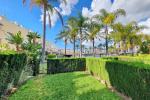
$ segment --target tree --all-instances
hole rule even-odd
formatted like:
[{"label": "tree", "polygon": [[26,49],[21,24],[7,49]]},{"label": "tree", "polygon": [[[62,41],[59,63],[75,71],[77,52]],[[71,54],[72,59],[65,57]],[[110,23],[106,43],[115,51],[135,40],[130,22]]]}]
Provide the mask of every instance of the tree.
[{"label": "tree", "polygon": [[73,55],[75,58],[75,49],[76,43],[75,45],[76,42],[78,30],[77,23],[77,19],[75,17],[71,17],[68,19],[68,23],[67,21],[69,30],[70,38],[71,42],[73,42]]},{"label": "tree", "polygon": [[106,51],[106,55],[108,55],[108,37],[109,33],[108,32],[108,28],[112,26],[112,25],[119,16],[121,15],[125,16],[126,14],[126,12],[122,9],[117,9],[116,11],[112,12],[108,12],[104,9],[100,10],[100,13],[95,16],[100,22],[102,25],[103,23],[103,27],[105,31],[105,39]]},{"label": "tree", "polygon": [[131,22],[127,24],[127,27],[129,28],[126,29],[127,33],[128,38],[127,36],[127,41],[131,50],[132,50],[132,55],[134,55],[134,51],[133,50],[135,45],[140,45],[142,43],[142,39],[143,35],[141,34],[136,34],[139,33],[142,29],[146,28],[144,26],[140,26],[135,22]]},{"label": "tree", "polygon": [[[54,7],[53,8],[52,2],[58,2],[59,0],[30,0],[31,2],[31,6],[34,5],[36,5],[42,8],[43,10],[43,35],[42,50],[42,62],[44,62],[45,56],[45,49],[46,35],[46,14],[48,15],[49,23],[50,28],[51,26],[51,14],[55,12],[55,14],[56,12],[61,20],[63,26],[63,20],[61,15],[59,11]],[[61,0],[63,2],[66,4],[66,0]],[[24,3],[28,0],[23,0],[23,4]]]},{"label": "tree", "polygon": [[96,38],[98,33],[100,30],[101,26],[94,21],[92,21],[92,18],[88,24],[87,31],[88,29],[87,39],[91,41],[92,41],[93,55],[94,57],[95,55],[95,47],[94,49],[95,45],[95,38]]},{"label": "tree", "polygon": [[143,35],[141,34],[136,34],[138,33],[145,27],[143,26],[138,26],[136,22],[131,22],[125,25],[123,25],[120,23],[114,24],[112,28],[113,28],[113,32],[111,32],[111,37],[112,35],[113,39],[116,43],[118,42],[122,42],[124,53],[125,55],[126,53],[126,48],[127,50],[129,46],[132,51],[132,56],[133,54],[133,49],[135,45],[139,45],[141,44]]},{"label": "tree", "polygon": [[79,28],[80,42],[80,57],[82,57],[82,48],[83,50],[82,44],[84,36],[83,35],[84,30],[85,32],[86,22],[87,18],[83,17],[81,13],[79,13],[77,19],[77,27]]},{"label": "tree", "polygon": [[6,39],[6,41],[7,39],[10,44],[14,44],[16,46],[16,50],[19,51],[20,50],[20,46],[23,42],[23,39],[21,35],[21,31],[19,31],[15,34],[11,33],[8,33],[8,35]]},{"label": "tree", "polygon": [[[124,25],[120,23],[115,23],[117,24],[113,24],[112,27],[113,31],[111,33],[111,37],[113,38],[115,46],[116,48],[116,43],[120,43],[121,42],[123,46],[124,55],[125,53],[126,55],[127,46],[127,42],[128,34],[127,36],[128,25]],[[116,51],[117,53],[117,50]]]},{"label": "tree", "polygon": [[39,36],[37,32],[29,32],[27,35],[27,36],[29,40],[29,42],[33,42],[31,43],[36,44],[37,41],[36,40],[40,38],[40,34]]},{"label": "tree", "polygon": [[67,28],[65,28],[57,35],[56,40],[63,40],[65,44],[65,54],[66,56],[66,52],[67,44],[69,40],[70,36],[69,32]]},{"label": "tree", "polygon": [[39,72],[40,57],[41,43],[40,45],[37,41],[36,43],[36,39],[40,38],[40,36],[35,32],[29,32],[27,36],[28,37],[28,41],[26,41],[21,45],[23,50],[27,52],[26,53],[28,56],[28,64],[29,68],[32,68],[33,74],[33,76],[36,76]]},{"label": "tree", "polygon": [[150,48],[149,50],[150,42],[150,41],[143,41],[141,45],[140,46],[140,50],[143,54],[147,54],[150,53]]}]

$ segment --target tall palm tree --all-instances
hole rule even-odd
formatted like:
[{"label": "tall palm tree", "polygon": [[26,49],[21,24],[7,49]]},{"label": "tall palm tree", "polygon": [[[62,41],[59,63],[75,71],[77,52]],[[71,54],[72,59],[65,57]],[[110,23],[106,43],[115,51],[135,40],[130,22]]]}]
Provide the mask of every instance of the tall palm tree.
[{"label": "tall palm tree", "polygon": [[75,49],[76,43],[75,45],[76,42],[78,30],[77,23],[77,19],[75,17],[71,17],[69,18],[67,24],[68,22],[68,26],[70,35],[71,42],[73,42],[73,55],[75,58]]},{"label": "tall palm tree", "polygon": [[[53,7],[52,3],[54,2],[58,2],[59,0],[30,0],[31,2],[31,6],[34,5],[36,5],[42,8],[43,10],[43,35],[42,50],[42,62],[44,62],[45,56],[45,49],[46,35],[46,12],[48,14],[49,24],[50,28],[51,26],[51,13],[55,12],[55,14],[56,12],[61,20],[61,21],[63,25],[63,20],[61,15],[59,11],[54,7]],[[66,4],[66,0],[61,0],[63,2]],[[23,4],[24,3],[28,0],[23,0]]]},{"label": "tall palm tree", "polygon": [[29,32],[27,35],[28,38],[30,42],[33,42],[31,43],[36,44],[37,41],[36,40],[40,38],[40,34],[39,36],[37,32]]},{"label": "tall palm tree", "polygon": [[117,9],[116,11],[112,12],[108,12],[104,9],[101,9],[99,15],[98,13],[95,17],[102,23],[105,30],[105,39],[106,51],[106,55],[108,55],[108,37],[109,33],[108,32],[108,28],[111,27],[111,26],[120,15],[121,15],[125,16],[126,14],[126,12],[122,9]]},{"label": "tall palm tree", "polygon": [[84,30],[85,30],[87,18],[83,17],[81,13],[79,13],[77,19],[77,27],[79,28],[80,42],[80,57],[82,57],[82,48],[83,50],[82,44],[84,36],[83,35]]},{"label": "tall palm tree", "polygon": [[16,50],[19,51],[20,50],[20,46],[23,42],[23,39],[21,35],[21,31],[19,31],[15,34],[13,34],[8,32],[8,37],[7,35],[6,41],[7,39],[10,44],[14,44],[16,46]]},{"label": "tall palm tree", "polygon": [[69,42],[70,35],[68,29],[64,29],[57,35],[56,40],[63,40],[65,44],[65,54],[66,56],[66,51],[68,40]]},{"label": "tall palm tree", "polygon": [[92,41],[93,55],[94,57],[95,55],[95,38],[96,38],[98,33],[100,30],[101,26],[94,21],[93,22],[91,18],[90,24],[89,22],[88,25],[89,23],[88,27],[87,31],[88,29],[87,39],[91,41]]}]

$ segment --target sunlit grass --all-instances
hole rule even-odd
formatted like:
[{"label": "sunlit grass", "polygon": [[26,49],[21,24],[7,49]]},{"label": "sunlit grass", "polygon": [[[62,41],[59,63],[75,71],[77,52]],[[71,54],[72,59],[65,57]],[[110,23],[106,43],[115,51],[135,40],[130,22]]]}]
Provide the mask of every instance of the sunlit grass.
[{"label": "sunlit grass", "polygon": [[41,76],[36,78],[29,81],[23,86],[14,94],[8,99],[12,100],[119,100],[120,98],[120,97],[108,90],[105,86],[101,84],[95,79],[91,76],[86,74],[83,72],[73,72],[69,73],[65,73],[53,75]]}]

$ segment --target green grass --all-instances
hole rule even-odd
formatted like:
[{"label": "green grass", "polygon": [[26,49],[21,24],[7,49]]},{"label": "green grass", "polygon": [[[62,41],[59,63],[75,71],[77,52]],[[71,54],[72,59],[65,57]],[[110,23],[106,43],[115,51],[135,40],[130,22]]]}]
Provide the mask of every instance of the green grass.
[{"label": "green grass", "polygon": [[120,100],[121,98],[114,93],[113,93],[109,90],[102,84],[99,83],[96,79],[91,76],[86,74],[83,72],[72,72],[70,73],[64,73],[52,75],[42,76],[40,76],[28,81],[26,84],[21,87],[20,88],[16,93],[9,97],[9,100]]}]

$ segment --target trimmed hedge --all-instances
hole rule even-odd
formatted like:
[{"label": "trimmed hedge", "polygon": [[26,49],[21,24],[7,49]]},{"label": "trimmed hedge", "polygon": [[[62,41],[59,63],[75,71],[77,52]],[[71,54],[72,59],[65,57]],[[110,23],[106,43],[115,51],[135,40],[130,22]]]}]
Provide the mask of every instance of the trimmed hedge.
[{"label": "trimmed hedge", "polygon": [[8,87],[10,84],[16,86],[18,83],[21,73],[27,62],[26,58],[27,60],[27,58],[26,54],[22,53],[21,54],[15,53],[13,52],[12,54],[11,52],[7,53],[2,53],[1,51],[0,56],[0,97]]},{"label": "trimmed hedge", "polygon": [[87,58],[86,61],[86,65],[88,72],[89,70],[91,74],[94,74],[99,77],[103,80],[107,81],[108,84],[109,82],[109,76],[107,71],[105,67],[106,63],[107,60],[105,59],[91,58]]},{"label": "trimmed hedge", "polygon": [[146,56],[118,56],[118,60],[130,62],[142,62],[146,64],[150,64],[150,57]]},{"label": "trimmed hedge", "polygon": [[54,54],[48,54],[47,57],[48,59],[52,58],[56,58],[56,55]]},{"label": "trimmed hedge", "polygon": [[148,100],[150,97],[150,65],[145,64],[138,62],[129,62],[113,60],[108,60],[92,58],[89,58],[85,61],[87,62],[86,64],[89,71],[99,76],[101,79],[106,80],[107,83],[112,85],[114,87],[119,91],[129,96],[134,100]]},{"label": "trimmed hedge", "polygon": [[48,59],[47,62],[47,73],[50,74],[60,73],[65,72],[80,71],[84,71],[86,67],[86,59],[84,58],[62,58],[58,59]]}]

